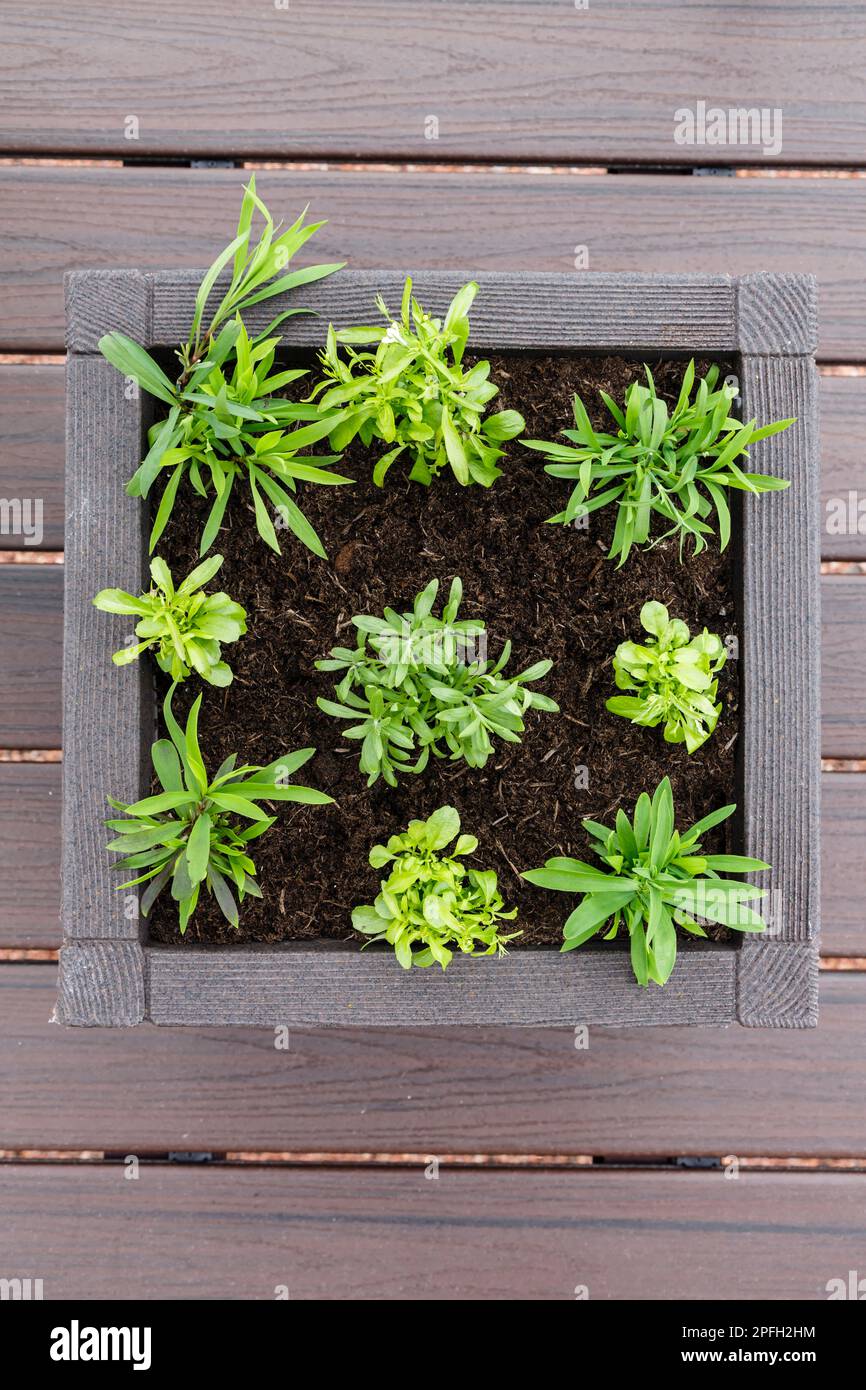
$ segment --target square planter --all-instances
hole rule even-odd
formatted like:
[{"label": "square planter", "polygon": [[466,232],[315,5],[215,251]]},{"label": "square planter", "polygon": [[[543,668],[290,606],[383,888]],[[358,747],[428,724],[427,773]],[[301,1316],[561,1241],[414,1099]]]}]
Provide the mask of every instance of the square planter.
[{"label": "square planter", "polygon": [[[503,959],[455,959],[447,972],[398,969],[391,954],[323,940],[272,946],[165,946],[150,943],[134,897],[116,892],[103,823],[107,791],[130,802],[147,793],[157,706],[148,664],[121,680],[109,657],[123,637],[124,621],[95,613],[91,596],[107,584],[137,592],[146,587],[148,508],[125,495],[124,484],[136,468],[154,406],[97,353],[101,334],[118,329],[150,348],[173,348],[186,334],[200,277],[195,272],[75,272],[67,278],[68,372],[64,730],[63,944],[56,1019],[67,1025],[252,1025],[680,1024],[806,1027],[817,1019],[819,723],[818,476],[814,282],[807,276],[759,274],[744,277],[613,274],[479,274],[471,347],[483,350],[736,356],[745,418],[797,417],[796,425],[760,444],[760,468],[791,479],[789,491],[744,501],[732,541],[740,633],[741,730],[738,747],[738,851],[764,856],[772,865],[770,930],[730,944],[702,944],[681,952],[668,986],[640,989],[633,980],[627,948],[599,943],[562,957],[556,949],[516,949]],[[375,292],[399,303],[403,274],[345,271],[306,288],[304,302],[320,316],[294,316],[282,328],[288,347],[317,348],[329,320],[340,326],[366,321]],[[429,311],[440,314],[468,275],[430,272],[413,277],[417,294]],[[246,315],[250,331],[261,331],[280,307],[268,301]]]}]

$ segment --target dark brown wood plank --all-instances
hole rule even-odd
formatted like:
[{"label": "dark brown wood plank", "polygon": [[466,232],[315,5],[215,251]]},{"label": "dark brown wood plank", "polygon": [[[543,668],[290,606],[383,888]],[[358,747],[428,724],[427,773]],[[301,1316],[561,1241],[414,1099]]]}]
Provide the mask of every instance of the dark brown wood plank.
[{"label": "dark brown wood plank", "polygon": [[60,677],[62,646],[63,568],[53,564],[3,564],[0,571],[0,748],[58,748],[61,740]]},{"label": "dark brown wood plank", "polygon": [[866,376],[823,376],[820,381],[820,416],[822,468],[821,525],[821,550],[823,558],[837,560],[866,560],[866,422]]},{"label": "dark brown wood plank", "polygon": [[47,1022],[53,1006],[55,970],[51,964],[4,964],[0,966],[0,1148],[90,1148],[139,1153],[169,1150],[466,1153],[592,1153],[606,1155],[809,1155],[866,1157],[866,1073],[861,1062],[866,974],[822,973],[819,1028],[765,1033],[741,1028],[589,1029],[587,1048],[576,1048],[574,1030],[497,1028],[292,1030],[288,1051],[276,1048],[274,1029],[158,1029],[147,1025],[107,1035],[99,1029],[62,1030]]},{"label": "dark brown wood plank", "polygon": [[57,946],[59,942],[61,768],[60,764],[0,763],[0,947],[40,948]]},{"label": "dark brown wood plank", "polygon": [[[0,670],[0,747],[58,747],[60,743],[60,702],[62,567],[56,565],[10,565],[0,566],[0,642],[6,658]],[[829,575],[822,578],[823,697],[822,754],[829,757],[866,757],[866,651],[862,639],[866,617],[866,578],[859,575]]]},{"label": "dark brown wood plank", "polygon": [[[0,520],[0,549],[62,549],[63,543],[64,510],[63,501],[64,437],[64,371],[61,365],[1,365],[0,375],[0,500],[21,504],[19,511],[11,511]],[[24,535],[18,518],[31,522]]]},{"label": "dark brown wood plank", "polygon": [[[627,0],[614,6],[534,3],[438,3],[423,10],[405,0],[251,7],[240,25],[230,0],[195,0],[180,7],[165,0],[119,14],[109,0],[90,0],[48,27],[26,0],[6,4],[2,76],[5,114],[0,135],[4,149],[131,156],[256,154],[283,157],[539,160],[607,162],[863,162],[866,158],[866,109],[859,77],[866,60],[866,23],[858,0],[836,0],[830,23],[820,6],[791,7],[774,0],[753,0],[746,6],[692,6],[684,0]],[[701,99],[711,106],[780,108],[784,117],[782,148],[768,159],[755,147],[682,146],[673,140],[674,111]],[[226,65],[232,68],[232,101],[224,100]],[[425,138],[431,114],[438,120],[438,139]],[[134,140],[126,137],[130,115],[138,121]]]},{"label": "dark brown wood plank", "polygon": [[821,944],[822,954],[831,956],[866,956],[866,778],[857,773],[825,773],[822,779],[821,826],[821,882],[823,929]]},{"label": "dark brown wood plank", "polygon": [[[59,793],[61,770],[59,764],[0,764],[0,947],[57,947],[60,943],[59,909],[60,809]],[[825,773],[822,779],[822,953],[829,956],[862,955],[866,949],[866,778],[856,773]]]},{"label": "dark brown wood plank", "polygon": [[866,756],[866,644],[863,639],[866,628],[866,577],[859,575],[833,575],[823,576],[822,586],[822,755],[828,757],[857,758]]},{"label": "dark brown wood plank", "polygon": [[746,1173],[734,1181],[708,1172],[441,1172],[435,1181],[419,1166],[409,1171],[148,1167],[130,1182],[116,1166],[8,1165],[0,1168],[5,1267],[42,1276],[45,1299],[310,1299],[339,1300],[498,1299],[783,1300],[826,1299],[828,1279],[846,1274],[866,1236],[866,1175]]},{"label": "dark brown wood plank", "polygon": [[[587,247],[589,269],[740,274],[761,270],[799,272],[807,268],[819,277],[820,353],[831,360],[856,361],[863,356],[862,324],[866,315],[866,180],[549,175],[527,172],[325,172],[263,171],[258,188],[277,217],[293,216],[309,201],[313,215],[331,219],[309,247],[310,259],[347,259],[353,267],[423,268],[573,271],[576,246]],[[241,170],[5,167],[0,170],[0,199],[8,213],[0,240],[0,350],[60,348],[63,338],[62,274],[68,267],[199,267],[209,263],[234,226],[244,174]]]},{"label": "dark brown wood plank", "polygon": [[[63,547],[64,389],[64,367],[58,365],[14,366],[0,364],[0,436],[4,446],[0,454],[0,498],[43,498],[44,535],[41,548],[58,549]],[[845,377],[821,376],[819,386],[822,462],[822,559],[866,559],[866,464],[861,443],[866,436],[866,375]],[[21,549],[21,538],[0,533],[0,548]],[[862,523],[856,509],[863,500]]]}]

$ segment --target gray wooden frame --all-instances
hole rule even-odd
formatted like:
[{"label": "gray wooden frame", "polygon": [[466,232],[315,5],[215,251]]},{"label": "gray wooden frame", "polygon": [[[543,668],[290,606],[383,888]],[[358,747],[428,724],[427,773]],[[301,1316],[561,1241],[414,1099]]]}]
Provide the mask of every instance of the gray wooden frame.
[{"label": "gray wooden frame", "polygon": [[[481,290],[472,314],[473,348],[737,354],[745,417],[797,417],[797,425],[760,445],[760,467],[792,479],[789,491],[744,501],[736,546],[741,636],[740,836],[742,849],[772,862],[773,926],[731,946],[700,946],[682,952],[669,985],[642,991],[633,981],[627,952],[600,944],[563,957],[555,949],[515,951],[503,959],[455,959],[447,973],[399,970],[391,955],[328,942],[259,947],[150,945],[134,901],[116,892],[103,824],[106,792],[131,801],[145,793],[157,709],[146,665],[118,671],[109,661],[128,624],[92,610],[91,595],[106,585],[139,591],[146,578],[147,509],[123,490],[138,461],[149,405],[96,351],[99,336],[120,329],[150,348],[170,347],[186,337],[200,274],[188,272],[87,271],[67,276],[68,337],[64,722],[63,944],[56,1019],[69,1025],[213,1025],[673,1024],[742,1024],[759,1027],[807,1027],[817,1022],[819,726],[818,457],[815,352],[815,287],[811,276],[759,274],[744,277],[617,274],[477,274]],[[345,272],[304,289],[304,301],[322,317],[292,317],[282,328],[287,346],[319,346],[328,320],[340,325],[367,321],[375,292],[398,305],[404,276],[393,271]],[[440,313],[468,274],[416,274],[415,287],[426,307]],[[248,314],[249,327],[261,330],[280,306],[269,301]]]}]

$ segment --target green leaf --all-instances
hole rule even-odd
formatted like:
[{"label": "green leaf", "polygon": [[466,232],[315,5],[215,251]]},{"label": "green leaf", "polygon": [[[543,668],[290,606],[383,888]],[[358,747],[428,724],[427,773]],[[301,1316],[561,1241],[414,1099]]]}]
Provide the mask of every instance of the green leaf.
[{"label": "green leaf", "polygon": [[203,813],[197,817],[189,837],[186,850],[186,855],[189,877],[193,884],[201,882],[206,876],[210,854],[211,818],[207,813]]},{"label": "green leaf", "polygon": [[198,720],[202,698],[200,694],[191,708],[186,727],[185,738],[186,764],[199,790],[203,794],[207,789],[207,776],[198,743]]},{"label": "green leaf", "polygon": [[179,757],[173,743],[168,740],[159,740],[152,745],[151,753],[154,769],[162,787],[167,792],[179,792],[183,790],[181,767]]},{"label": "green leaf", "polygon": [[147,351],[124,334],[113,331],[100,338],[98,345],[100,352],[118,371],[132,378],[150,394],[170,405],[175,405],[177,397],[174,385]]}]

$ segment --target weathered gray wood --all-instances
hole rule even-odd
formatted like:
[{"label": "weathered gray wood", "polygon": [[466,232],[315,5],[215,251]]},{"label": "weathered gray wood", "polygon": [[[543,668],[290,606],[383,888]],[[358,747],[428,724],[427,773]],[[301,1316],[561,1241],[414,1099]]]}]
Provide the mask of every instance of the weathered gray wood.
[{"label": "weathered gray wood", "polygon": [[446,973],[416,970],[404,973],[389,953],[324,946],[289,946],[279,949],[229,947],[181,949],[147,946],[149,1018],[156,1023],[175,1025],[251,1024],[264,1025],[440,1026],[479,1023],[563,1026],[604,1022],[620,1026],[698,1022],[724,1024],[734,1019],[735,950],[709,947],[680,953],[675,976],[664,990],[643,990],[635,986],[626,950],[591,949],[564,957],[552,950],[514,952],[501,959],[455,959]]},{"label": "weathered gray wood", "polygon": [[[486,272],[469,267],[460,272],[422,271],[413,273],[413,285],[419,299],[430,312],[444,314],[453,295],[471,277],[481,286],[472,314],[472,343],[480,349],[517,350],[539,347],[549,351],[600,348],[730,351],[735,347],[734,287],[729,277],[631,274],[564,275],[544,272]],[[344,272],[304,287],[302,303],[313,313],[296,317],[283,326],[284,339],[297,347],[322,347],[328,322],[344,328],[375,317],[375,298],[379,292],[397,313],[408,269]],[[119,316],[115,298],[123,272],[87,271],[69,274],[70,302],[74,310],[69,346],[78,353],[94,352],[107,312]],[[168,346],[182,340],[187,332],[202,271],[161,272],[148,278],[152,289],[152,342]],[[251,333],[262,331],[274,318],[273,301],[265,301],[246,312],[245,320]]]},{"label": "weathered gray wood", "polygon": [[101,941],[67,941],[61,949],[59,959],[57,1004],[51,1021],[65,1025],[127,1027],[143,1022],[145,1014],[145,967],[143,947],[136,941],[114,940]]},{"label": "weathered gray wood", "polygon": [[66,529],[67,539],[64,627],[64,792],[63,921],[65,938],[139,938],[139,924],[129,893],[115,891],[118,880],[105,850],[107,794],[126,801],[136,800],[143,781],[142,742],[153,726],[152,678],[144,662],[117,669],[110,656],[131,634],[128,620],[96,611],[91,598],[102,587],[119,587],[138,594],[143,584],[147,509],[125,494],[124,485],[141,459],[142,402],[117,371],[101,358],[71,357],[68,366]]},{"label": "weathered gray wood", "polygon": [[[752,468],[790,479],[790,490],[744,499],[740,558],[741,602],[741,735],[738,747],[744,851],[771,863],[772,931],[766,935],[746,933],[739,958],[739,1019],[750,1026],[813,1026],[817,1018],[817,944],[786,951],[784,943],[806,943],[818,933],[820,753],[819,692],[819,585],[818,499],[819,477],[815,368],[811,357],[742,355],[741,388],[745,418],[769,421],[796,415],[795,424],[751,451]],[[814,287],[804,278],[798,289],[771,276],[763,288],[753,279],[748,286],[750,347],[762,347],[756,331],[762,304],[766,313],[768,343],[777,344],[784,336],[784,304],[795,326],[809,323],[814,314]]]},{"label": "weathered gray wood", "polygon": [[[590,176],[531,172],[341,171],[313,169],[263,170],[257,177],[258,189],[276,217],[291,221],[308,202],[313,216],[330,219],[297,259],[300,264],[346,260],[351,268],[381,268],[555,271],[580,278],[575,256],[593,272],[731,273],[814,271],[821,285],[821,356],[843,362],[862,360],[866,305],[866,182],[860,179],[678,178],[649,175]],[[63,274],[66,269],[135,266],[147,270],[206,266],[234,228],[246,171],[154,168],[0,167],[0,202],[5,214],[0,240],[0,351],[59,350],[63,343]]]},{"label": "weathered gray wood", "polygon": [[[155,341],[152,326],[152,292],[151,277],[138,270],[108,269],[100,271],[102,282],[98,304],[94,306],[85,280],[78,274],[69,271],[64,278],[67,326],[77,331],[78,324],[91,321],[90,314],[94,309],[92,350],[96,350],[98,340],[103,334],[113,331],[121,331],[138,342],[150,344]],[[81,350],[70,331],[67,336],[67,348],[71,351]]]},{"label": "weathered gray wood", "polygon": [[737,283],[738,349],[746,355],[813,355],[817,349],[818,335],[816,284],[814,277],[802,274],[762,273],[742,276]]},{"label": "weathered gray wood", "polygon": [[820,979],[821,1017],[818,1029],[775,1030],[662,1027],[648,1033],[627,1028],[552,1029],[464,1026],[442,1029],[293,1028],[287,1040],[268,1028],[137,1028],[117,1031],[109,1041],[99,1030],[79,1029],[61,1036],[49,1022],[57,972],[52,964],[0,964],[0,1148],[75,1149],[141,1153],[175,1150],[371,1153],[599,1154],[611,1157],[699,1155],[866,1157],[866,1071],[863,1054],[866,972],[822,972]]},{"label": "weathered gray wood", "polygon": [[40,948],[58,946],[60,937],[59,906],[61,767],[59,763],[0,763],[0,947]]},{"label": "weathered gray wood", "polygon": [[[149,0],[146,13],[120,11],[107,0],[90,0],[63,29],[62,44],[27,0],[5,0],[3,148],[12,152],[136,157],[257,155],[278,158],[540,161],[703,164],[866,163],[866,110],[860,78],[866,59],[866,28],[859,0],[835,0],[828,23],[827,7],[752,0],[745,6],[695,6],[687,0],[620,0],[619,4],[445,0],[422,9],[410,0],[330,0],[317,3],[246,6],[239,25],[237,5],[221,0],[199,7]],[[781,148],[766,154],[752,144],[682,145],[673,141],[675,111],[701,101],[724,108],[778,108],[784,119]],[[215,74],[232,73],[232,99],[226,102]]]},{"label": "weathered gray wood", "polygon": [[866,1238],[866,1174],[742,1173],[733,1181],[722,1172],[608,1172],[590,1168],[567,1172],[440,1171],[429,1181],[425,1159],[408,1169],[337,1170],[284,1167],[141,1165],[137,1181],[125,1181],[121,1165],[3,1165],[0,1169],[5,1261],[9,1270],[43,1273],[45,1299],[150,1300],[156,1292],[166,1299],[319,1300],[500,1300],[649,1299],[726,1301],[826,1299],[830,1278],[846,1279]]}]

